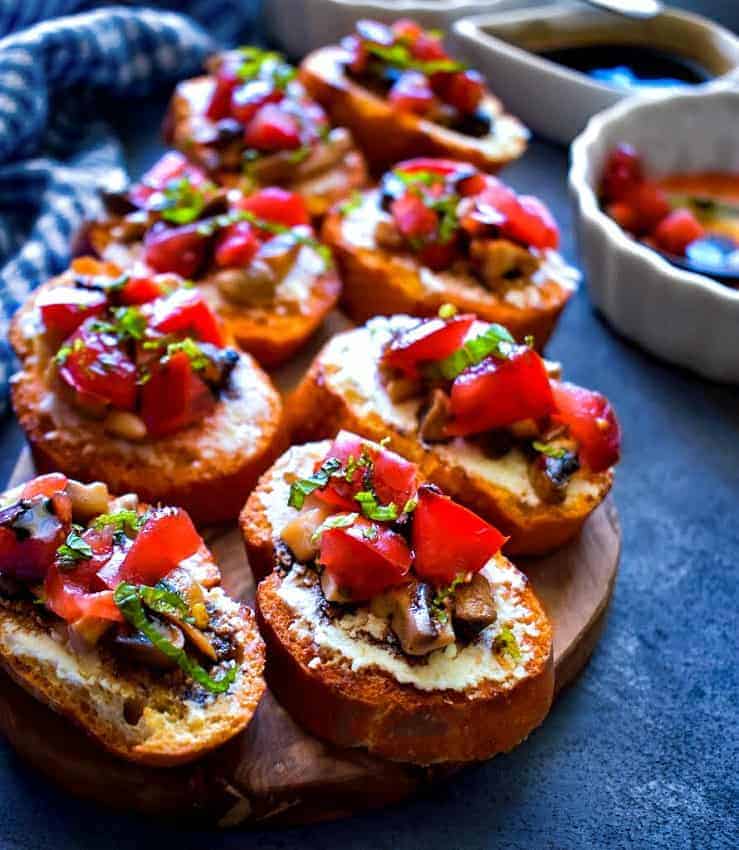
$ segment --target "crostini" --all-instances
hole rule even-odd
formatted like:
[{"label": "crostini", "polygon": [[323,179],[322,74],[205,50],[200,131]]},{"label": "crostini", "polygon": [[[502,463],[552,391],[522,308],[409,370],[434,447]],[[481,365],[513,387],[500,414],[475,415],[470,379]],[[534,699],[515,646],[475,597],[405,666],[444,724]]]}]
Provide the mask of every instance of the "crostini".
[{"label": "crostini", "polygon": [[250,191],[259,186],[280,185],[302,195],[312,216],[321,216],[334,203],[366,183],[367,176],[364,158],[356,148],[350,132],[339,125],[332,129],[323,108],[310,98],[296,77],[297,71],[279,54],[252,46],[213,55],[207,64],[207,75],[181,82],[174,91],[165,123],[165,140],[203,167],[217,183]]},{"label": "crostini", "polygon": [[550,708],[553,691],[552,629],[526,578],[499,551],[504,535],[421,479],[415,466],[384,447],[343,431],[334,440],[292,447],[262,479],[246,506],[240,520],[249,559],[260,575],[269,572],[257,589],[257,617],[267,648],[267,682],[283,706],[309,731],[342,747],[363,747],[383,757],[417,764],[458,763],[484,759],[513,748],[541,723]]},{"label": "crostini", "polygon": [[37,290],[14,318],[10,338],[23,366],[12,379],[11,397],[14,409],[29,442],[38,472],[59,471],[82,481],[102,480],[115,492],[137,492],[146,502],[182,505],[198,523],[234,520],[259,476],[284,449],[280,396],[252,357],[225,346],[226,339],[201,293],[173,274],[139,277],[122,273],[118,266],[80,257],[69,270]]},{"label": "crostini", "polygon": [[172,151],[164,155],[125,195],[108,196],[108,216],[86,224],[77,241],[76,252],[91,253],[142,274],[173,272],[195,280],[209,304],[239,346],[270,368],[289,359],[313,334],[336,303],[341,285],[327,249],[315,239],[305,204],[299,195],[273,186],[247,196],[217,188],[200,168],[188,162],[182,154]]},{"label": "crostini", "polygon": [[320,48],[305,58],[300,67],[300,77],[310,95],[324,107],[334,123],[349,129],[375,173],[404,158],[423,155],[456,158],[471,162],[488,172],[495,172],[524,153],[528,137],[527,129],[515,118],[503,112],[502,105],[488,89],[481,75],[447,55],[438,32],[425,31],[415,22],[403,19],[390,26],[374,21],[362,20],[357,23],[355,32],[344,39],[340,45]]},{"label": "crostini", "polygon": [[220,587],[220,571],[185,511],[170,507],[146,508],[133,493],[113,499],[103,483],[82,484],[59,474],[44,475],[0,496],[0,665],[26,690],[83,729],[109,751],[127,760],[155,766],[170,766],[196,759],[236,735],[250,722],[264,689],[264,647],[251,611],[228,597]]},{"label": "crostini", "polygon": [[331,436],[344,427],[374,440],[390,435],[395,450],[420,466],[425,477],[509,535],[506,553],[529,555],[550,552],[573,537],[593,510],[604,500],[613,483],[613,467],[619,458],[620,430],[613,409],[601,394],[560,380],[555,365],[546,363],[530,346],[516,343],[506,328],[451,311],[441,311],[446,318],[420,319],[402,315],[371,320],[366,326],[337,335],[327,343],[288,403],[293,440],[301,441]]},{"label": "crostini", "polygon": [[400,313],[433,317],[443,303],[450,303],[464,311],[473,311],[486,320],[505,324],[519,341],[532,334],[540,348],[547,341],[560,314],[577,287],[578,272],[567,266],[557,251],[559,231],[547,208],[535,197],[521,196],[497,179],[466,163],[422,158],[399,163],[383,177],[379,188],[359,194],[350,202],[335,208],[324,221],[323,240],[331,247],[343,280],[342,307],[358,324],[373,316]]}]

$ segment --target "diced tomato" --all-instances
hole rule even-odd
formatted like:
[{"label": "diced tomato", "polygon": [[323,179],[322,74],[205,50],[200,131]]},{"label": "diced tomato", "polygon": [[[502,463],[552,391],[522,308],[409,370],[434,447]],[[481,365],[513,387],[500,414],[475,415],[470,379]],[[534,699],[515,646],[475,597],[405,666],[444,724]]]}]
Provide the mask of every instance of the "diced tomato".
[{"label": "diced tomato", "polygon": [[73,622],[84,616],[93,616],[108,620],[119,621],[123,619],[112,598],[112,593],[98,577],[98,571],[112,560],[119,560],[123,552],[116,547],[115,559],[112,528],[100,529],[88,529],[80,535],[92,550],[92,557],[88,559],[80,559],[72,566],[61,567],[58,560],[53,564],[48,573],[44,586],[46,606],[64,620]]},{"label": "diced tomato", "polygon": [[168,151],[144,174],[140,181],[132,186],[128,194],[130,201],[140,207],[145,208],[150,198],[154,193],[164,190],[171,181],[187,177],[193,186],[199,186],[206,182],[207,176],[201,168],[188,160],[180,151]]},{"label": "diced tomato", "polygon": [[356,601],[367,600],[393,586],[402,583],[411,568],[412,553],[402,536],[386,527],[360,517],[350,527],[330,529],[322,533],[318,561],[342,591]]},{"label": "diced tomato", "polygon": [[28,499],[41,495],[52,499],[54,514],[64,523],[70,523],[72,518],[71,500],[67,491],[68,485],[68,478],[63,473],[49,473],[35,478],[24,485],[21,494],[21,498]]},{"label": "diced tomato", "polygon": [[632,189],[624,201],[635,210],[638,229],[639,233],[650,233],[664,217],[670,213],[670,205],[666,194],[656,183],[645,180]]},{"label": "diced tomato", "polygon": [[59,286],[42,293],[37,300],[44,326],[51,331],[66,337],[72,333],[84,320],[93,315],[99,315],[106,309],[108,301],[106,296],[103,292],[89,289],[66,286]]},{"label": "diced tomato", "polygon": [[297,119],[277,104],[268,103],[259,108],[255,115],[246,128],[244,139],[247,146],[256,150],[268,152],[296,149],[301,146],[300,127]]},{"label": "diced tomato", "polygon": [[389,91],[388,99],[399,111],[421,115],[428,113],[433,106],[435,99],[434,93],[426,76],[416,71],[407,71],[400,75]]},{"label": "diced tomato", "polygon": [[636,210],[626,202],[615,202],[606,206],[606,211],[610,217],[614,219],[619,226],[630,233],[637,233],[639,226],[639,219]]},{"label": "diced tomato", "polygon": [[542,358],[534,351],[525,346],[517,346],[507,359],[488,358],[481,363],[464,371],[454,381],[451,392],[451,409],[455,419],[447,426],[447,433],[451,436],[464,436],[506,426],[525,419],[538,419],[555,411],[555,405],[550,384]]},{"label": "diced tomato", "polygon": [[235,204],[237,208],[250,212],[259,218],[289,227],[308,225],[310,221],[309,215],[304,200],[299,194],[277,187],[269,187],[243,198],[239,199]]},{"label": "diced tomato", "polygon": [[241,81],[233,70],[224,68],[220,70],[216,77],[214,86],[207,106],[205,112],[206,117],[212,121],[218,121],[229,116],[232,94]]},{"label": "diced tomato", "polygon": [[190,224],[177,227],[168,227],[162,222],[157,222],[147,233],[144,240],[144,261],[157,272],[173,272],[185,278],[194,277],[202,266],[205,259],[208,242],[208,238],[200,233],[198,224]]},{"label": "diced tomato", "polygon": [[559,230],[548,208],[538,199],[532,196],[518,196],[518,209],[508,211],[507,219],[500,228],[503,234],[525,245],[542,250],[547,249],[556,249],[559,244]]},{"label": "diced tomato", "polygon": [[435,234],[438,226],[438,217],[435,211],[429,208],[420,197],[411,193],[406,194],[392,201],[390,209],[399,231],[406,239],[413,240],[427,238]]},{"label": "diced tomato", "polygon": [[193,555],[203,546],[203,540],[197,532],[188,514],[180,508],[166,507],[150,511],[147,519],[121,560],[112,559],[98,573],[99,578],[108,587],[114,590],[122,580],[134,584],[154,585],[166,576],[184,560]]},{"label": "diced tomato", "polygon": [[136,403],[137,378],[135,365],[112,334],[94,331],[95,318],[84,322],[65,343],[64,348],[67,352],[59,371],[62,380],[85,400],[108,403],[121,410],[134,410]]},{"label": "diced tomato", "polygon": [[692,242],[705,236],[705,230],[693,213],[688,208],[679,208],[667,215],[657,226],[654,235],[657,246],[663,250],[676,255],[684,255],[687,247]]},{"label": "diced tomato", "polygon": [[231,115],[242,124],[248,124],[256,114],[260,107],[267,103],[276,103],[284,99],[284,92],[274,87],[267,80],[251,80],[234,89],[231,96]]},{"label": "diced tomato", "polygon": [[413,514],[412,544],[415,555],[414,569],[419,578],[436,585],[448,585],[460,574],[477,573],[500,549],[507,539],[494,527],[469,510],[429,486],[422,486],[419,491],[419,502]]},{"label": "diced tomato", "polygon": [[249,265],[259,249],[260,245],[255,229],[249,222],[241,221],[233,224],[222,230],[217,239],[214,254],[216,265],[223,268],[245,267]]},{"label": "diced tomato", "polygon": [[141,417],[146,425],[148,435],[154,438],[166,436],[200,420],[212,410],[215,405],[215,400],[209,388],[194,371],[185,352],[177,352],[165,362],[152,368],[150,379],[141,387]]},{"label": "diced tomato", "polygon": [[476,316],[468,314],[455,316],[445,321],[438,318],[423,321],[394,338],[385,350],[382,357],[382,363],[387,366],[401,370],[409,377],[414,378],[420,376],[419,365],[440,360],[459,350]]},{"label": "diced tomato", "polygon": [[595,473],[603,471],[616,464],[620,456],[621,431],[615,413],[608,400],[601,394],[567,382],[552,381],[551,385],[556,409],[553,419],[567,425],[571,435],[579,444],[579,457]]},{"label": "diced tomato", "polygon": [[641,161],[638,153],[631,145],[620,144],[609,153],[604,169],[601,184],[601,192],[607,201],[623,201],[630,193],[643,179],[643,175]]},{"label": "diced tomato", "polygon": [[416,38],[411,46],[411,52],[414,58],[423,61],[431,61],[445,59],[447,55],[441,40],[427,32],[422,31]]},{"label": "diced tomato", "polygon": [[400,39],[412,42],[422,35],[424,31],[420,25],[415,21],[409,18],[402,18],[395,21],[391,26],[392,32],[396,39]]},{"label": "diced tomato", "polygon": [[443,86],[443,99],[464,115],[475,113],[485,93],[485,81],[477,71],[469,70],[451,73]]},{"label": "diced tomato", "polygon": [[211,343],[217,346],[223,346],[223,338],[215,315],[199,290],[182,288],[164,298],[153,301],[150,307],[150,323],[152,328],[166,334],[172,333],[192,336],[199,341]]},{"label": "diced tomato", "polygon": [[[59,494],[51,497],[45,493],[23,496],[21,500],[0,510],[0,573],[24,581],[38,581],[43,580],[56,556],[56,550],[64,541],[68,532],[71,509],[67,511],[67,517],[57,515],[56,500],[62,498]],[[66,496],[67,506],[70,500]]]},{"label": "diced tomato", "polygon": [[458,254],[458,243],[455,237],[444,243],[434,242],[423,245],[418,255],[420,263],[435,271],[440,271],[448,268],[456,258]]},{"label": "diced tomato", "polygon": [[369,55],[365,43],[357,36],[352,34],[343,38],[340,43],[342,48],[347,52],[348,56],[346,63],[347,68],[351,73],[358,74],[363,73],[369,60]]},{"label": "diced tomato", "polygon": [[164,295],[167,291],[164,285],[157,280],[157,276],[132,276],[124,285],[120,292],[120,301],[125,305],[139,305],[150,302]]},{"label": "diced tomato", "polygon": [[316,495],[324,501],[352,511],[357,510],[357,504],[353,497],[359,491],[366,490],[368,483],[373,488],[381,504],[395,503],[400,513],[408,500],[414,496],[418,485],[418,473],[416,465],[378,444],[342,429],[338,434],[327,454],[327,458],[337,458],[345,469],[351,458],[356,465],[362,457],[368,457],[371,462],[370,476],[366,476],[367,466],[359,464],[350,476],[351,480],[347,481],[345,476],[332,478],[327,488],[317,491]]}]

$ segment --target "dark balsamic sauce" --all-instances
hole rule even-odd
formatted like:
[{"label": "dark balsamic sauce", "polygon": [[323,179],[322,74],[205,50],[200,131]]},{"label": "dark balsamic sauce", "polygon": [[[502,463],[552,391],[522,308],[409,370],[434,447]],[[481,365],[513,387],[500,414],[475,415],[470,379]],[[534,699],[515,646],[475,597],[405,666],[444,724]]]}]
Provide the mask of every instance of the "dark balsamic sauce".
[{"label": "dark balsamic sauce", "polygon": [[632,45],[610,45],[567,47],[544,51],[537,54],[544,58],[592,77],[598,81],[617,88],[664,87],[694,85],[706,82],[712,78],[711,73],[693,60],[648,47]]}]

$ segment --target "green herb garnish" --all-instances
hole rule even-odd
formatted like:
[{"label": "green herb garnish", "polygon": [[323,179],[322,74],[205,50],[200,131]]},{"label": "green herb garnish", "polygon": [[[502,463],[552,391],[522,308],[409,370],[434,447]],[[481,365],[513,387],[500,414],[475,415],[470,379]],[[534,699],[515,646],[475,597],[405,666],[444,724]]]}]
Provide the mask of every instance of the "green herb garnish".
[{"label": "green herb garnish", "polygon": [[66,361],[69,355],[73,353],[76,353],[84,349],[84,343],[82,339],[77,338],[72,345],[64,345],[59,348],[54,358],[54,362],[59,366],[63,365]]},{"label": "green herb garnish", "polygon": [[320,524],[311,537],[311,542],[315,544],[319,541],[323,532],[331,529],[351,527],[357,519],[359,515],[356,513],[346,513],[342,514],[337,514],[330,516]]},{"label": "green herb garnish", "polygon": [[121,339],[128,339],[141,340],[146,330],[146,320],[139,308],[133,306],[123,307],[113,309],[113,321],[97,321],[92,326],[93,330],[100,333],[110,333]]},{"label": "green herb garnish", "polygon": [[301,509],[305,503],[305,498],[317,490],[326,487],[331,477],[342,468],[342,462],[337,458],[328,458],[323,463],[319,469],[309,477],[297,480],[291,485],[288,501],[288,505],[297,509]]},{"label": "green herb garnish", "polygon": [[165,188],[159,195],[159,200],[154,199],[152,208],[160,212],[163,219],[171,223],[182,225],[196,220],[201,214],[206,204],[206,193],[214,188],[211,183],[207,183],[200,187],[195,187],[187,175],[170,181]]},{"label": "green herb garnish", "polygon": [[211,693],[218,694],[227,692],[235,680],[237,671],[235,666],[230,666],[218,680],[210,676],[206,670],[188,656],[184,649],[177,648],[163,636],[147,615],[144,608],[144,598],[153,587],[146,591],[142,588],[122,581],[114,591],[114,602],[123,616],[133,627],[147,638],[160,652],[173,661],[191,678]]},{"label": "green herb garnish", "polygon": [[147,517],[147,513],[139,514],[136,510],[125,509],[112,513],[102,514],[94,520],[92,527],[98,530],[107,527],[112,526],[115,532],[130,532],[134,535],[140,531],[146,521]]},{"label": "green herb garnish", "polygon": [[157,613],[173,616],[193,625],[195,621],[191,615],[189,606],[177,591],[165,582],[161,581],[155,587],[145,586],[139,586],[138,589],[141,600],[148,607]]},{"label": "green herb garnish", "polygon": [[567,450],[564,448],[555,446],[537,441],[534,441],[531,446],[538,452],[550,458],[561,459],[567,454]]},{"label": "green herb garnish", "polygon": [[439,622],[446,623],[448,619],[448,615],[446,609],[446,603],[453,598],[459,585],[468,582],[470,577],[468,573],[459,573],[452,581],[449,585],[438,587],[434,596],[431,602],[431,611]]},{"label": "green herb garnish", "polygon": [[468,341],[459,349],[442,360],[426,365],[427,376],[432,379],[453,380],[467,368],[478,364],[491,355],[499,359],[507,359],[512,348],[515,344],[515,340],[507,329],[501,325],[493,323],[480,335]]},{"label": "green herb garnish", "polygon": [[426,75],[430,75],[441,72],[456,72],[465,70],[466,66],[461,62],[448,58],[433,60],[420,60],[414,57],[406,44],[398,43],[388,46],[370,42],[364,42],[367,52],[389,65],[400,70],[414,70]]},{"label": "green herb garnish", "polygon": [[357,209],[360,208],[363,202],[363,197],[361,192],[355,190],[347,201],[346,201],[339,206],[339,211],[342,216],[346,216]]},{"label": "green herb garnish", "polygon": [[376,521],[393,521],[397,519],[399,515],[398,509],[395,503],[391,501],[388,505],[383,505],[378,502],[376,494],[371,490],[364,490],[356,493],[354,498],[360,505],[362,513],[366,518]]},{"label": "green herb garnish", "polygon": [[452,318],[458,313],[458,308],[454,305],[449,303],[445,303],[440,306],[438,312],[438,317],[445,320]]},{"label": "green herb garnish", "polygon": [[181,352],[187,356],[193,370],[200,371],[206,368],[209,362],[207,357],[198,343],[190,337],[188,337],[182,340],[168,343],[166,351],[165,359],[171,358],[175,354]]},{"label": "green herb garnish", "polygon": [[522,658],[519,644],[509,626],[503,626],[494,639],[494,648],[499,652],[508,654],[514,661],[518,662]]},{"label": "green herb garnish", "polygon": [[57,552],[57,562],[59,567],[63,570],[72,570],[81,560],[90,560],[93,556],[93,551],[89,544],[79,534],[81,528],[75,525],[69,533],[64,544],[58,547]]}]

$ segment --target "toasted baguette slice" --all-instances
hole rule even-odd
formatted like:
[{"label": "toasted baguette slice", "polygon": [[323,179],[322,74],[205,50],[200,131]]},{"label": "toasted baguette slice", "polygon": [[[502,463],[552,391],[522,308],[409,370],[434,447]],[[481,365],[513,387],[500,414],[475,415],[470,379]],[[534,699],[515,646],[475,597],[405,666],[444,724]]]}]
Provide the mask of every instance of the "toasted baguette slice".
[{"label": "toasted baguette slice", "polygon": [[473,275],[454,269],[437,273],[426,267],[410,254],[389,251],[378,246],[374,235],[377,222],[390,217],[380,209],[378,189],[363,193],[363,202],[352,209],[334,209],[323,222],[322,238],[330,246],[341,272],[343,284],[341,304],[346,313],[359,324],[374,316],[406,313],[417,316],[435,316],[442,304],[451,303],[463,312],[475,312],[483,319],[505,325],[518,340],[532,334],[538,348],[542,348],[551,334],[559,316],[576,289],[578,273],[567,265],[555,251],[548,251],[534,274],[517,282],[505,283],[500,291],[487,289]]},{"label": "toasted baguette slice", "polygon": [[[136,492],[146,502],[177,505],[186,509],[198,524],[225,522],[236,518],[247,496],[262,473],[282,451],[285,445],[281,398],[268,377],[248,354],[242,354],[231,376],[230,385],[212,412],[199,422],[163,438],[138,442],[115,438],[105,432],[102,421],[83,416],[55,391],[44,370],[52,353],[42,350],[43,342],[33,308],[30,304],[16,317],[10,337],[23,367],[12,379],[11,397],[14,409],[28,440],[38,472],[60,471],[81,481],[103,480],[113,492]],[[36,337],[39,349],[30,344]]]},{"label": "toasted baguette slice", "polygon": [[[314,572],[295,563],[290,571],[276,570],[260,583],[257,592],[257,618],[267,646],[267,682],[283,706],[310,732],[343,747],[363,747],[388,759],[423,764],[481,760],[512,749],[542,722],[550,707],[553,690],[552,635],[550,624],[526,579],[504,556],[497,556],[483,569],[493,588],[498,612],[497,629],[508,627],[516,638],[520,654],[517,660],[498,655],[493,648],[497,631],[470,645],[439,650],[412,664],[385,637],[387,624],[363,607],[333,619],[327,617],[325,603]],[[309,474],[331,445],[323,442],[291,448],[262,479],[241,515],[241,527],[250,561],[261,574],[276,559],[275,546],[282,526],[297,513],[286,505],[291,481]]]},{"label": "toasted baguette slice", "polygon": [[[7,596],[0,587],[0,666],[22,687],[91,735],[107,750],[127,760],[155,766],[171,766],[190,761],[221,745],[248,725],[264,691],[264,647],[252,611],[229,598],[220,587],[221,574],[209,550],[203,545],[197,553],[181,563],[181,568],[201,585],[210,619],[209,628],[229,645],[237,668],[236,678],[226,693],[214,695],[178,671],[166,672],[126,663],[103,645],[88,646],[79,634],[73,637],[66,624],[27,596]],[[90,506],[81,487],[75,484],[86,517]],[[21,487],[0,496],[3,503],[19,498]],[[209,671],[212,676],[219,676],[219,664]],[[73,495],[74,518],[78,519]]]},{"label": "toasted baguette slice", "polygon": [[[326,268],[324,261],[312,247],[304,245],[300,249],[291,268],[275,288],[275,298],[259,299],[242,303],[223,297],[218,282],[226,276],[244,274],[241,269],[219,270],[211,267],[198,277],[196,284],[219,319],[225,332],[240,348],[253,356],[265,367],[273,368],[288,360],[305,345],[337,303],[341,289],[341,282],[335,268]],[[141,241],[125,242],[120,239],[121,220],[114,217],[86,223],[76,239],[75,250],[76,255],[90,254],[128,269],[142,263],[143,246]]]},{"label": "toasted baguette slice", "polygon": [[470,162],[486,171],[494,173],[523,154],[526,148],[528,131],[516,118],[505,113],[499,100],[489,93],[480,107],[491,117],[493,130],[489,135],[479,138],[463,134],[410,113],[400,113],[389,102],[353,80],[345,72],[343,64],[345,53],[341,47],[330,46],[316,50],[305,58],[300,67],[300,78],[310,95],[326,109],[334,124],[348,128],[366,157],[373,172],[378,173],[396,162],[411,157],[443,157]]},{"label": "toasted baguette slice", "polygon": [[287,403],[292,439],[297,442],[332,436],[343,428],[377,441],[390,435],[392,449],[418,464],[423,474],[455,499],[478,513],[510,537],[505,552],[522,555],[542,554],[556,549],[574,536],[591,513],[603,500],[612,486],[613,474],[611,470],[596,474],[582,468],[570,479],[565,500],[557,505],[541,501],[529,480],[527,459],[520,450],[514,448],[501,458],[491,458],[469,440],[458,438],[449,443],[424,443],[418,432],[419,399],[394,404],[382,382],[378,365],[383,347],[393,332],[412,325],[414,320],[407,316],[396,316],[389,319],[375,318],[364,327],[338,334],[326,344]]},{"label": "toasted baguette slice", "polygon": [[[367,172],[364,157],[356,148],[350,134],[344,129],[333,131],[313,155],[298,163],[291,161],[291,152],[274,155],[251,170],[247,183],[253,188],[255,180],[259,186],[278,185],[303,195],[311,217],[322,217],[334,203],[349,196],[353,191],[367,184]],[[203,113],[208,102],[214,85],[214,77],[202,76],[179,83],[172,97],[164,125],[165,141],[180,150],[206,170],[217,183],[230,187],[241,187],[245,182],[242,170],[241,141],[235,140],[233,162],[224,164],[224,152],[215,142],[216,127]]]}]

